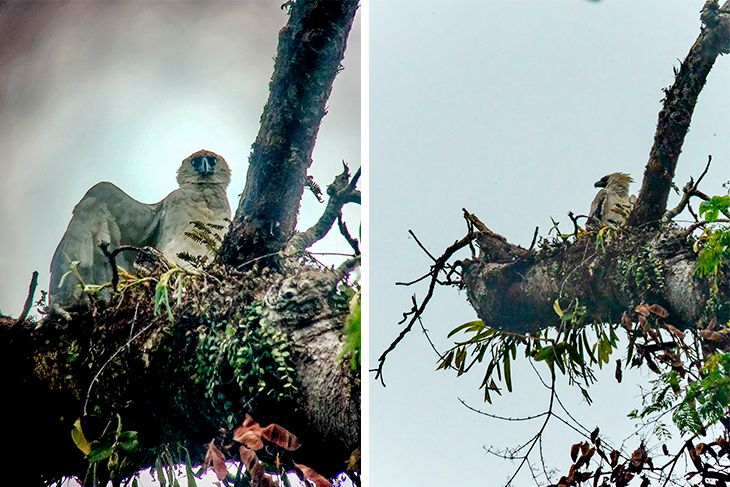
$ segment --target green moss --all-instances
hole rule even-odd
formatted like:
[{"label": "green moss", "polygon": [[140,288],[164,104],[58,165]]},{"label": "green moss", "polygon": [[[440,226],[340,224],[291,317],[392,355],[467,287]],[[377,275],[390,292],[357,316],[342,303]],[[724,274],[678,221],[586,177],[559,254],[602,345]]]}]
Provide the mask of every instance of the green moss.
[{"label": "green moss", "polygon": [[[298,392],[294,377],[295,368],[291,358],[288,336],[268,325],[262,317],[263,311],[261,302],[256,302],[224,321],[208,321],[198,340],[195,363],[195,382],[204,386],[206,398],[217,414],[225,416],[228,428],[232,428],[239,422],[244,412],[254,409],[257,402],[261,400],[286,401],[294,399]],[[242,402],[232,402],[232,398],[241,398]]]},{"label": "green moss", "polygon": [[635,295],[640,297],[640,299],[645,299],[652,294],[657,292],[664,288],[665,284],[664,276],[665,272],[663,261],[652,254],[651,248],[646,247],[641,247],[636,253],[627,259],[619,259],[616,265],[616,269],[619,279],[620,290],[627,295]]}]

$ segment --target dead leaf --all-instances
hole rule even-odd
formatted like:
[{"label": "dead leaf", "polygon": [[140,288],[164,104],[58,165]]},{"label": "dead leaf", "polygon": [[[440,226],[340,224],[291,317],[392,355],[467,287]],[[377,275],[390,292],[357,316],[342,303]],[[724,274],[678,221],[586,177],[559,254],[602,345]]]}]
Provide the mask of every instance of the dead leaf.
[{"label": "dead leaf", "polygon": [[251,449],[257,451],[263,448],[264,445],[262,439],[269,441],[289,451],[293,451],[299,448],[300,444],[298,438],[280,425],[273,423],[263,428],[247,414],[244,422],[241,426],[237,427],[234,431],[233,439]]},{"label": "dead leaf", "polygon": [[263,438],[289,451],[293,451],[297,449],[301,446],[297,437],[281,426],[275,423],[270,424],[262,430],[262,434]]},{"label": "dead leaf", "polygon": [[316,487],[332,487],[331,482],[326,478],[314,470],[307,466],[302,464],[294,463],[294,464],[302,473],[306,478],[314,483]]},{"label": "dead leaf", "polygon": [[610,464],[612,468],[616,466],[620,454],[618,451],[614,450],[610,453]]},{"label": "dead leaf", "polygon": [[572,445],[570,455],[572,461],[574,462],[577,460],[580,447],[580,443],[577,443]]},{"label": "dead leaf", "polygon": [[261,439],[261,434],[262,428],[251,416],[247,414],[242,425],[237,427],[234,431],[233,440],[244,445],[250,449],[258,451],[264,447],[263,442]]},{"label": "dead leaf", "polygon": [[643,302],[635,308],[635,312],[645,317],[650,315],[651,314],[651,310],[648,304]]},{"label": "dead leaf", "polygon": [[239,448],[239,455],[247,471],[251,477],[251,487],[277,487],[273,480],[265,471],[254,450],[249,448],[242,444]]},{"label": "dead leaf", "polygon": [[225,458],[223,454],[215,445],[213,441],[210,441],[205,457],[204,466],[206,469],[212,466],[214,472],[219,481],[223,481],[228,475],[228,471],[225,462]]},{"label": "dead leaf", "polygon": [[661,306],[657,304],[653,304],[649,306],[649,308],[650,312],[656,316],[660,317],[661,318],[666,318],[669,314],[669,313],[666,309]]}]

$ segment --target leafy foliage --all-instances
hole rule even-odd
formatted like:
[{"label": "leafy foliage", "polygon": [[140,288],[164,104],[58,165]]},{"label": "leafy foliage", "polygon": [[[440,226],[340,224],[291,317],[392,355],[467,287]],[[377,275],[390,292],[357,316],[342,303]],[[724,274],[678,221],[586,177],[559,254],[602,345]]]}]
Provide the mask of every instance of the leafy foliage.
[{"label": "leafy foliage", "polygon": [[[713,290],[716,294],[720,270],[730,258],[730,228],[726,225],[716,225],[712,227],[706,226],[702,233],[696,241],[694,247],[698,253],[697,260],[697,274],[703,277],[710,277],[713,286]],[[708,200],[702,202],[699,209],[700,215],[704,217],[706,223],[717,223],[721,214],[727,217],[730,213],[728,209],[730,205],[730,196],[715,196]]]},{"label": "leafy foliage", "polygon": [[123,431],[121,416],[116,414],[117,425],[115,429],[104,428],[99,436],[89,440],[83,428],[81,418],[77,419],[71,432],[72,439],[77,447],[84,455],[89,464],[87,477],[91,477],[91,485],[95,487],[106,485],[108,479],[113,481],[123,476],[124,470],[129,467],[128,463],[129,455],[133,454],[139,450],[138,432],[134,431]]},{"label": "leafy foliage", "polygon": [[[295,397],[298,392],[294,375],[295,370],[291,358],[287,335],[268,325],[262,316],[263,306],[258,302],[249,306],[243,314],[225,322],[207,322],[206,327],[200,335],[196,353],[196,383],[204,385],[206,398],[216,407],[226,413],[229,429],[235,425],[235,418],[241,416],[244,410],[263,395],[277,401],[284,401]],[[248,403],[241,408],[233,404],[229,398],[247,397]]]},{"label": "leafy foliage", "polygon": [[557,299],[554,304],[554,309],[560,320],[560,325],[553,328],[545,328],[528,335],[499,330],[489,327],[481,320],[472,321],[456,327],[449,334],[449,338],[459,333],[471,334],[470,338],[458,342],[444,354],[437,369],[455,369],[459,376],[467,372],[477,364],[487,360],[486,369],[481,386],[485,391],[484,400],[490,403],[492,399],[490,393],[495,392],[501,395],[502,390],[496,383],[503,382],[509,392],[513,391],[511,364],[520,354],[536,362],[543,362],[553,377],[557,369],[561,374],[567,376],[570,384],[578,386],[586,399],[590,401],[587,387],[595,381],[595,376],[591,368],[594,364],[601,367],[609,362],[610,356],[618,344],[614,326],[583,325],[587,310],[576,299],[564,310]]}]

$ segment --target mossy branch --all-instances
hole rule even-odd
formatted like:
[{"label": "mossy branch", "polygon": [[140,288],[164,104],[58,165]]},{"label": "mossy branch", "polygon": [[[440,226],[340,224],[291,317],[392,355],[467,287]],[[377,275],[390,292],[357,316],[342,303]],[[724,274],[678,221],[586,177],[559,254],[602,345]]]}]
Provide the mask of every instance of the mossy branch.
[{"label": "mossy branch", "polygon": [[343,163],[343,170],[327,188],[328,200],[327,205],[321,217],[313,226],[291,238],[284,251],[284,257],[295,257],[320,240],[327,234],[339,217],[343,206],[348,203],[361,203],[361,192],[355,188],[361,175],[360,167],[350,179],[349,166]]}]

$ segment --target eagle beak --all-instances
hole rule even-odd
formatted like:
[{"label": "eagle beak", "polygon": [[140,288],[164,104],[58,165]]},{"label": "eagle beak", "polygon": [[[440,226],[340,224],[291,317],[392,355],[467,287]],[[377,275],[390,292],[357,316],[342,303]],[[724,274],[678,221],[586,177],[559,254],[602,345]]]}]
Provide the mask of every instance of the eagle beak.
[{"label": "eagle beak", "polygon": [[608,180],[607,178],[602,178],[602,179],[594,183],[594,187],[599,188],[604,188],[607,186]]},{"label": "eagle beak", "polygon": [[203,176],[207,176],[213,172],[212,168],[209,162],[207,157],[204,157],[202,161],[201,169],[201,173]]}]

